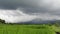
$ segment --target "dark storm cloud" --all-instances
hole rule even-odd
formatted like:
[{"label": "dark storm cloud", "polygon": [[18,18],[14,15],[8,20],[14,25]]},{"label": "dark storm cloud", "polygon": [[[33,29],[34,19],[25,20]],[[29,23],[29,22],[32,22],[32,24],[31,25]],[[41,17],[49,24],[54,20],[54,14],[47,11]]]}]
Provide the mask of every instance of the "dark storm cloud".
[{"label": "dark storm cloud", "polygon": [[23,7],[28,6],[33,4],[30,3],[33,3],[33,0],[0,0],[0,7],[2,8],[11,9],[15,9],[20,6]]},{"label": "dark storm cloud", "polygon": [[44,4],[43,6],[43,1],[45,0],[0,0],[0,8],[3,9],[17,9],[19,6],[21,10],[22,9],[24,12],[29,13],[44,13],[48,12],[49,5],[45,6]]},{"label": "dark storm cloud", "polygon": [[14,1],[12,0],[0,0],[0,8],[5,9],[15,9],[16,8],[18,4],[16,0],[16,3],[15,0]]},{"label": "dark storm cloud", "polygon": [[0,0],[0,9],[15,9],[20,8],[21,9],[26,13],[37,13],[41,11],[45,11],[41,8],[41,10],[36,6],[38,5],[36,5],[38,1],[36,0]]}]

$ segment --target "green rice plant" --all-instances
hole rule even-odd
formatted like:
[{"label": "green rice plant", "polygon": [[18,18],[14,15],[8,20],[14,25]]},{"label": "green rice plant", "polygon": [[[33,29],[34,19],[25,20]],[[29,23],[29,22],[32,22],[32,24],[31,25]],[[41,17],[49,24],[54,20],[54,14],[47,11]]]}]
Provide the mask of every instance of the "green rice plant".
[{"label": "green rice plant", "polygon": [[0,27],[0,34],[56,34],[55,31],[54,26],[42,25],[13,25],[1,24]]}]

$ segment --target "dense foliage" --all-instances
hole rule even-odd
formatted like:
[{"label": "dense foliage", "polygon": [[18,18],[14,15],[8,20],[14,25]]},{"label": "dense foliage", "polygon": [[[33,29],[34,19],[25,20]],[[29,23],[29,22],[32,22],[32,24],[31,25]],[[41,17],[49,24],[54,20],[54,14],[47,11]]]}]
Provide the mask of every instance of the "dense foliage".
[{"label": "dense foliage", "polygon": [[1,23],[4,24],[5,22],[5,20],[0,19],[0,25]]}]

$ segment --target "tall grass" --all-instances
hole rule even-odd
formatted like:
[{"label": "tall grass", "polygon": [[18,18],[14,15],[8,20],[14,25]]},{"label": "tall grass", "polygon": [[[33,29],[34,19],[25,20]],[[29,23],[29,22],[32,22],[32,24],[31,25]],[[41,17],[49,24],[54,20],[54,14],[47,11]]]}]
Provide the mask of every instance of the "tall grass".
[{"label": "tall grass", "polygon": [[10,25],[4,24],[0,24],[0,34],[55,34],[55,30],[54,32],[55,29],[51,26],[47,25]]}]

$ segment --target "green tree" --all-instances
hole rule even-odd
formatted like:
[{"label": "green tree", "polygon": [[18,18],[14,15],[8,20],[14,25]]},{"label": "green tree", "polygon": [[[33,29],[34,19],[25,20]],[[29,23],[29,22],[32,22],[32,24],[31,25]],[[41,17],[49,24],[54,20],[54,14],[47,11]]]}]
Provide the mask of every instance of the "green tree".
[{"label": "green tree", "polygon": [[0,19],[0,23],[5,24],[5,20]]}]

